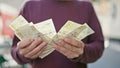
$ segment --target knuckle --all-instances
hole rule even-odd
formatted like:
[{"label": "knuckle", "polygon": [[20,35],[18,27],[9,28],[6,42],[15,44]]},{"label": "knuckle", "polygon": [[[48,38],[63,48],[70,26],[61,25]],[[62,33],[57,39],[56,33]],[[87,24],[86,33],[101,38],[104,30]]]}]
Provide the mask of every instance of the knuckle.
[{"label": "knuckle", "polygon": [[47,44],[46,42],[43,42],[39,45],[43,45],[43,46]]},{"label": "knuckle", "polygon": [[33,46],[29,46],[26,48],[27,51],[31,51],[33,48]]},{"label": "knuckle", "polygon": [[24,50],[20,49],[22,50],[19,50],[19,54],[24,55],[25,54]]},{"label": "knuckle", "polygon": [[17,44],[17,47],[20,48],[22,47],[22,42],[20,40]]},{"label": "knuckle", "polygon": [[24,55],[24,57],[29,58],[30,58],[29,55]]},{"label": "knuckle", "polygon": [[23,52],[21,51],[18,52],[22,55],[23,55]]},{"label": "knuckle", "polygon": [[76,54],[75,57],[79,57],[79,54]]},{"label": "knuckle", "polygon": [[31,57],[33,59],[37,58],[37,56],[38,58],[41,52]]}]

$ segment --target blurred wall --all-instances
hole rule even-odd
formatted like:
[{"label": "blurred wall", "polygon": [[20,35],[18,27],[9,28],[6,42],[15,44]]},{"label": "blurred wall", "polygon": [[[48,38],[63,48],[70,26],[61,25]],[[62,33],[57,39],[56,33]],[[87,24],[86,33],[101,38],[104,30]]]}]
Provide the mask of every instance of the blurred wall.
[{"label": "blurred wall", "polygon": [[111,6],[113,6],[111,10],[112,12],[113,10],[111,21],[111,26],[110,24],[111,29],[109,30],[111,30],[110,35],[111,38],[116,39],[120,39],[120,30],[119,32],[120,26],[120,0],[112,0],[112,2]]},{"label": "blurred wall", "polygon": [[25,0],[0,0],[0,3],[5,3],[12,6],[13,7],[19,10],[21,5]]}]

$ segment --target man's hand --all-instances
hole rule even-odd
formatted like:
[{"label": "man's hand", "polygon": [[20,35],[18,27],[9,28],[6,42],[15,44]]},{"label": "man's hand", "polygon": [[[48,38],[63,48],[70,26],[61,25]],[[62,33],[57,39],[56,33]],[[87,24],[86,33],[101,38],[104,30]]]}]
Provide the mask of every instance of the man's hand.
[{"label": "man's hand", "polygon": [[81,41],[79,41],[71,37],[67,37],[67,38],[57,41],[53,46],[56,50],[66,56],[67,58],[72,59],[78,57],[84,53],[84,43]]},{"label": "man's hand", "polygon": [[19,53],[25,57],[30,59],[34,59],[38,57],[39,57],[39,56],[43,51],[44,47],[46,46],[46,42],[45,42],[40,38],[36,38],[34,39],[26,39],[19,42],[18,41],[17,48],[19,49]]}]

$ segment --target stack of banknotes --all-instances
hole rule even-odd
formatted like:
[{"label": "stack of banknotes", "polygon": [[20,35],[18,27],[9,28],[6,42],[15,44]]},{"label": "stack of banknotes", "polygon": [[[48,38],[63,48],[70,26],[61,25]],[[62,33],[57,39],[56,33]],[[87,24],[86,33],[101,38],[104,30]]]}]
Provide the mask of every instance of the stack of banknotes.
[{"label": "stack of banknotes", "polygon": [[36,24],[31,23],[33,22],[28,23],[28,22],[24,17],[20,15],[21,16],[19,16],[10,24],[10,28],[14,31],[15,35],[21,40],[29,38],[34,38],[41,37],[47,44],[47,45],[41,55],[38,57],[43,58],[47,56],[55,50],[52,46],[53,43],[54,45],[54,41],[58,41],[60,39],[64,39],[65,37],[69,37],[69,36],[74,38],[78,40],[79,40],[83,39],[89,35],[94,33],[94,32],[86,23],[84,24],[79,24],[69,20],[63,25],[61,29],[57,32],[56,31],[55,27],[53,23],[52,19],[50,19],[40,22]]}]

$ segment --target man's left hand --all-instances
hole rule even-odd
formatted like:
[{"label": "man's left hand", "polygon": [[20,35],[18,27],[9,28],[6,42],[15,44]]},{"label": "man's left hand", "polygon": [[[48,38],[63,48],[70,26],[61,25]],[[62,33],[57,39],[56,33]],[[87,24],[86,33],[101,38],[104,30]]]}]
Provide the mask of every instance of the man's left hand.
[{"label": "man's left hand", "polygon": [[56,50],[66,56],[67,58],[72,59],[78,57],[84,53],[84,43],[81,41],[79,41],[75,39],[72,37],[67,37],[67,38],[59,40],[60,41],[55,42],[55,44],[53,46]]}]

